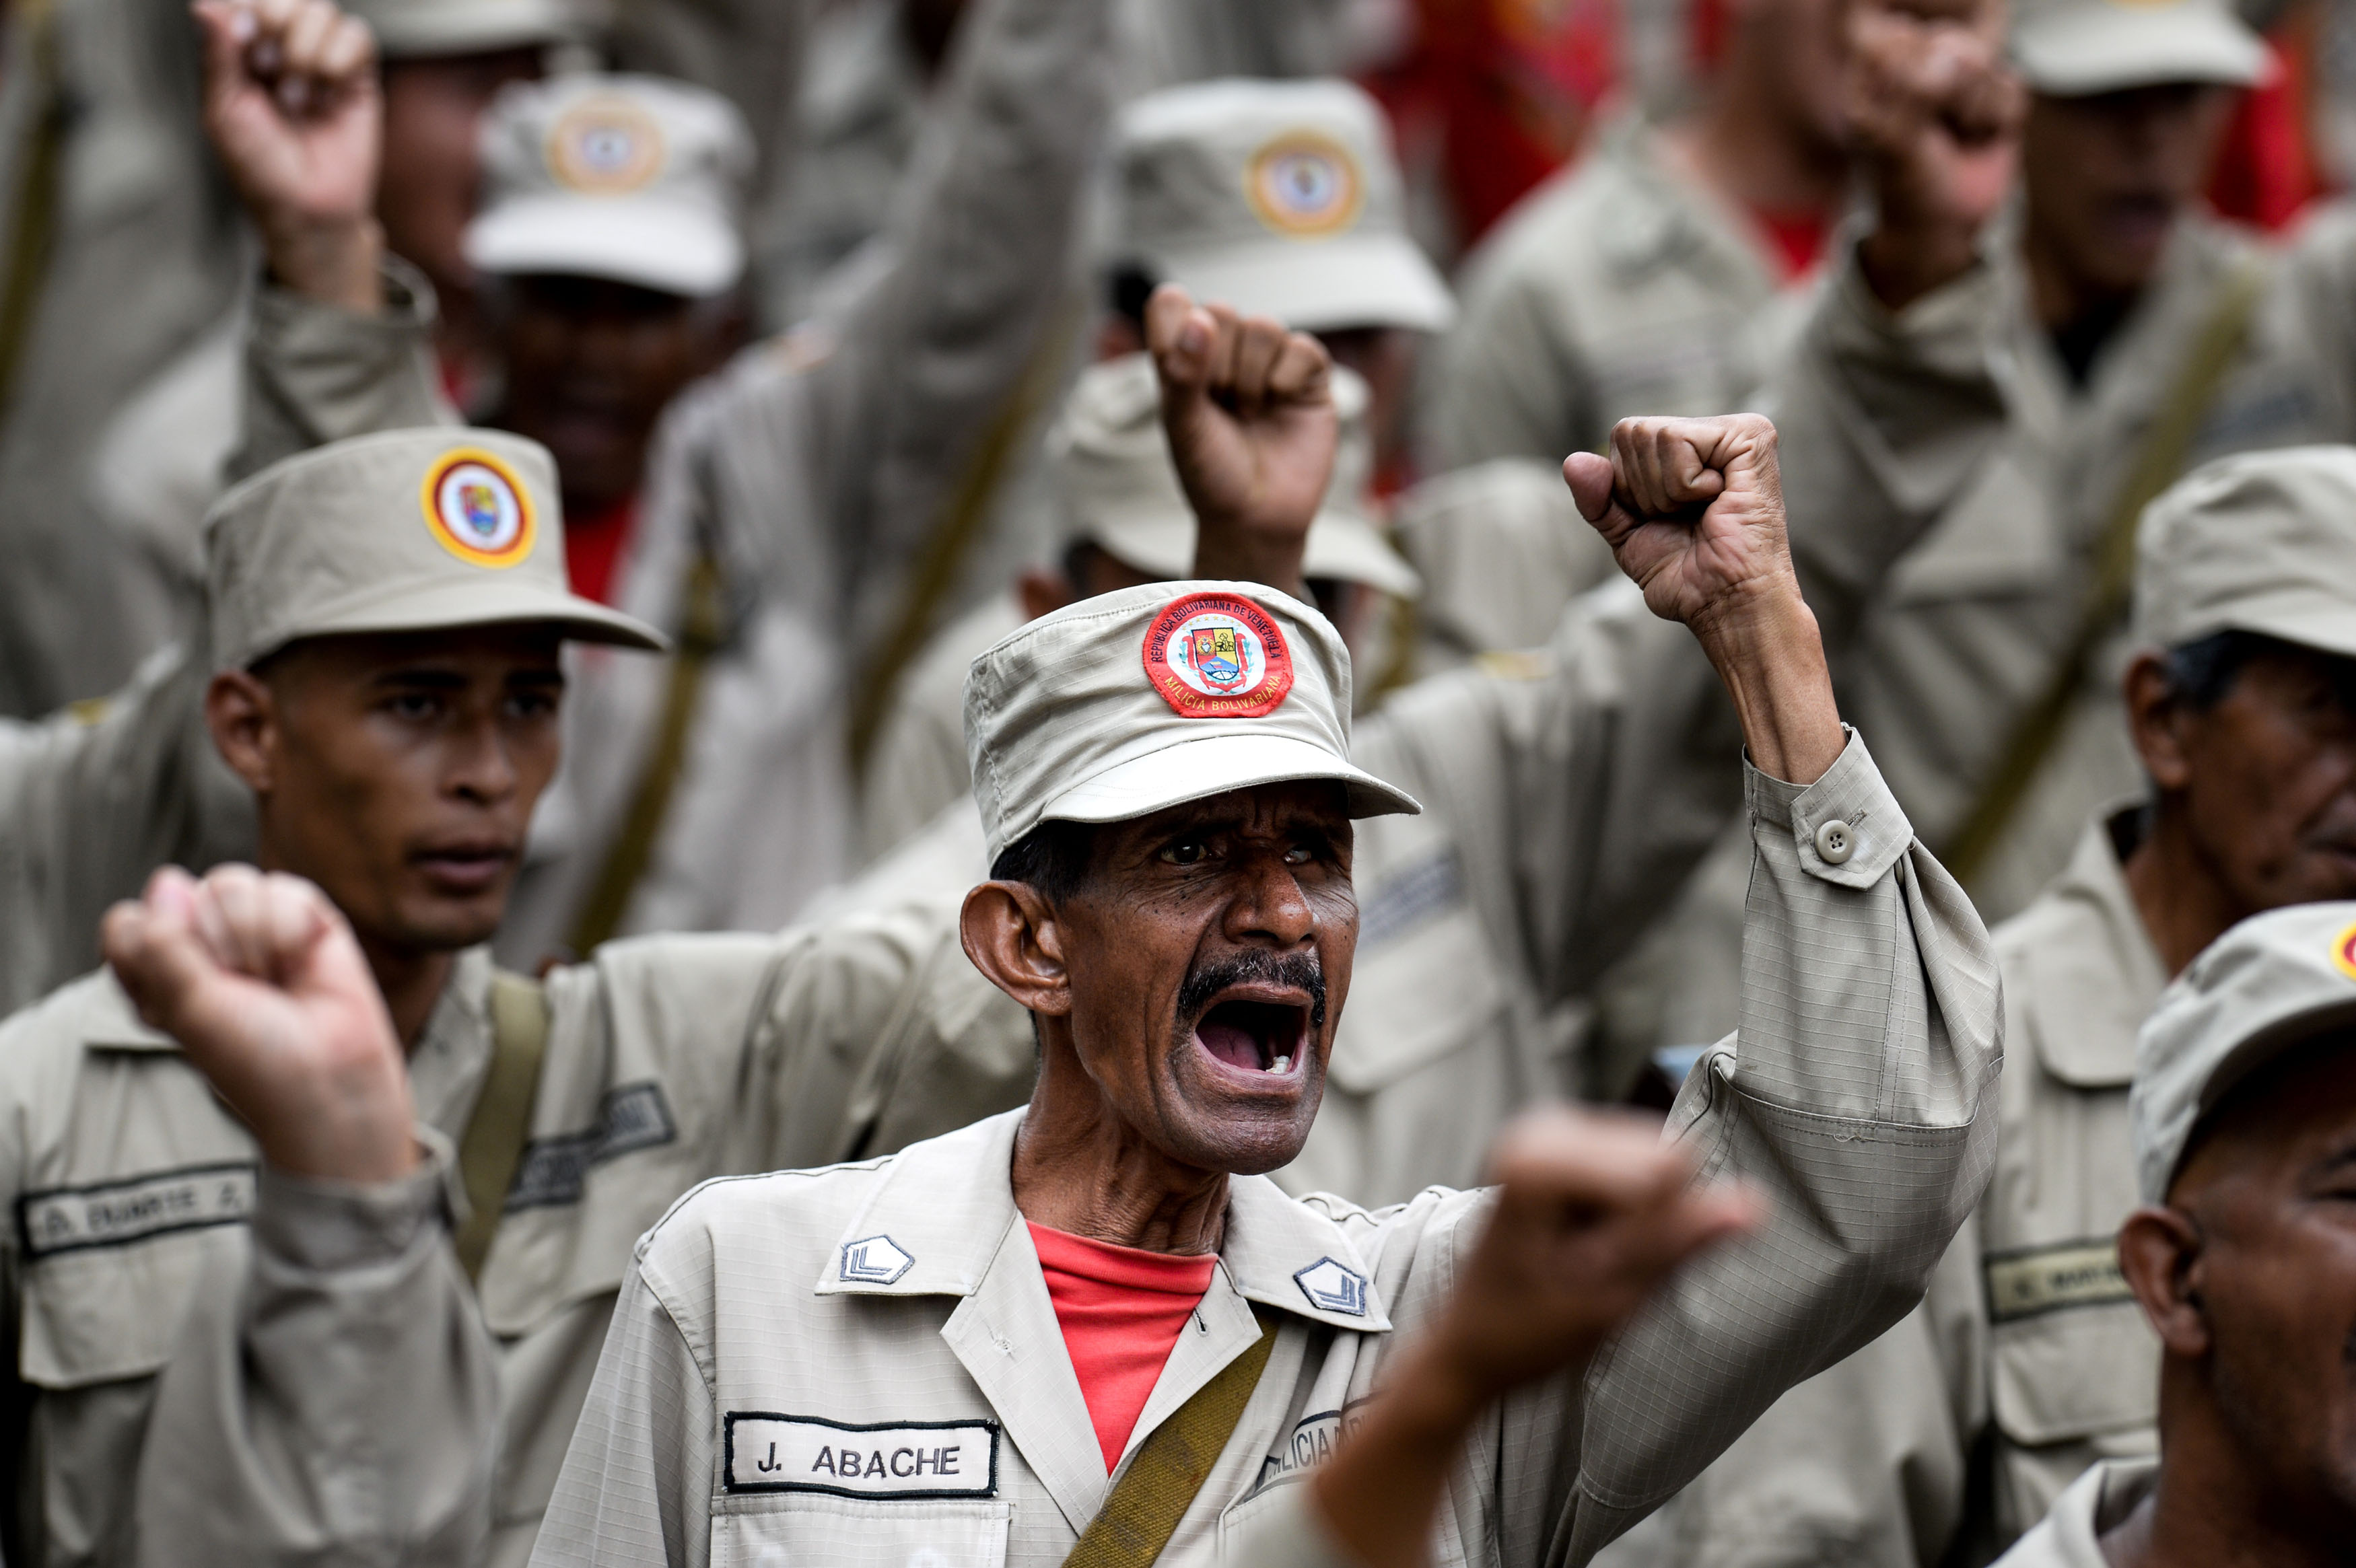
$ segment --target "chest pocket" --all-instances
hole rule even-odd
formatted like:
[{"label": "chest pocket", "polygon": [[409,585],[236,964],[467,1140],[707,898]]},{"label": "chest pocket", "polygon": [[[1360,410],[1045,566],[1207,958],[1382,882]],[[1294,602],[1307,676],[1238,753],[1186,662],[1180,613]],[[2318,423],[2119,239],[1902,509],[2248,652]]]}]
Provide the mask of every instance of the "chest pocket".
[{"label": "chest pocket", "polygon": [[821,1563],[829,1568],[1003,1568],[1012,1505],[1001,1500],[945,1501],[841,1499],[819,1496],[798,1496],[782,1502],[767,1499],[723,1501],[711,1524],[712,1568],[798,1568]]},{"label": "chest pocket", "polygon": [[1916,545],[1899,559],[1890,576],[1890,600],[1896,604],[1927,604],[1959,599],[2050,594],[2069,580],[2068,565],[2049,496],[2010,453],[1987,464]]},{"label": "chest pocket", "polygon": [[1997,1322],[1991,1334],[1991,1411],[1999,1430],[2011,1441],[2029,1447],[2072,1442],[2149,1425],[2156,1421],[2159,1357],[2158,1344],[2138,1307],[2131,1300],[2062,1308],[2010,1322]]},{"label": "chest pocket", "polygon": [[[17,1206],[24,1256],[19,1369],[26,1381],[54,1391],[153,1375],[169,1359],[186,1313],[209,1267],[242,1256],[248,1243],[244,1220],[253,1198],[252,1168],[231,1166],[140,1179],[102,1190],[28,1194]],[[67,1229],[93,1214],[118,1216],[122,1229],[112,1237]]]}]

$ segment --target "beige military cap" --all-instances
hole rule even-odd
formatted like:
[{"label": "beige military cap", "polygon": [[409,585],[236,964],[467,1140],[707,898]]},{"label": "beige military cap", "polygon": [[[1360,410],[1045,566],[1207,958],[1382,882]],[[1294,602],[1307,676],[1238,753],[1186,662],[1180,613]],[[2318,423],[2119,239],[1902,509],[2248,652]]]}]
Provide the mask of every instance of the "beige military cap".
[{"label": "beige military cap", "polygon": [[965,688],[965,728],[975,791],[991,860],[1045,820],[1107,822],[1130,819],[1236,789],[1282,782],[1331,779],[1347,785],[1354,816],[1420,812],[1414,799],[1350,762],[1351,667],[1344,641],[1318,612],[1272,589],[1252,583],[1190,581],[1141,586],[1083,601],[1023,625],[974,661]]},{"label": "beige military cap", "polygon": [[755,159],[752,138],[736,109],[719,95],[682,82],[639,75],[579,74],[508,87],[496,101],[483,129],[486,201],[464,237],[469,263],[491,274],[562,273],[609,279],[684,296],[712,296],[735,286],[746,266],[742,220]]},{"label": "beige military cap", "polygon": [[2032,90],[2058,97],[2083,96],[2179,81],[2245,86],[2258,81],[2266,66],[2265,45],[2223,0],[2014,0],[2010,43],[2013,59]]},{"label": "beige military cap", "polygon": [[2172,983],[2141,1031],[2130,1101],[2131,1135],[2141,1193],[2146,1202],[2162,1203],[2198,1125],[2234,1086],[2284,1052],[2322,1032],[2356,1025],[2356,901],[2293,905],[2246,919],[2212,944]]},{"label": "beige military cap", "polygon": [[1159,281],[1177,283],[1196,296],[1312,331],[1375,325],[1440,331],[1453,318],[1453,301],[1446,285],[1405,229],[1404,185],[1379,108],[1361,89],[1341,80],[1274,81],[1229,80],[1172,89],[1140,99],[1123,112],[1115,133],[1120,213],[1114,259],[1141,264]]},{"label": "beige military cap", "polygon": [[2258,633],[2341,656],[2356,656],[2356,446],[2316,446],[2237,454],[2205,464],[2154,501],[2140,522],[2133,614],[2136,635],[2147,646],[2173,647],[2229,629]]},{"label": "beige military cap", "polygon": [[[1066,539],[1087,539],[1139,571],[1167,579],[1187,576],[1193,569],[1196,526],[1172,460],[1160,414],[1158,382],[1150,356],[1138,354],[1092,366],[1079,377],[1047,439],[1051,470]],[[1412,567],[1387,542],[1364,505],[1373,466],[1372,437],[1365,418],[1371,398],[1362,379],[1337,366],[1332,382],[1343,431],[1328,501],[1307,536],[1304,575],[1361,583],[1403,598],[1418,595],[1421,584]]]},{"label": "beige military cap", "polygon": [[589,19],[572,0],[343,0],[344,9],[369,24],[376,37],[380,57],[388,59],[438,58],[582,41],[590,31]]},{"label": "beige military cap", "polygon": [[209,514],[205,539],[214,669],[245,668],[295,640],[327,635],[441,629],[488,624],[554,623],[577,639],[655,650],[666,645],[655,630],[569,591],[554,462],[545,449],[528,439],[488,430],[447,427],[398,431],[338,442],[279,463],[230,491]]}]

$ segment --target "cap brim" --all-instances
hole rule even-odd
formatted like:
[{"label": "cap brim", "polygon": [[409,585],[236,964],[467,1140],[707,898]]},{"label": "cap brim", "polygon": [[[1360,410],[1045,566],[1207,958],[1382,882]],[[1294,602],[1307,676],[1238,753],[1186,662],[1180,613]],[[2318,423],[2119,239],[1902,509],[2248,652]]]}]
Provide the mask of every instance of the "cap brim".
[{"label": "cap brim", "polygon": [[2095,6],[2017,24],[2011,42],[2011,55],[2032,90],[2052,96],[2074,97],[2181,81],[2249,87],[2264,79],[2269,60],[2261,37],[2226,12],[2197,4],[2173,6]]},{"label": "cap brim", "polygon": [[248,664],[294,642],[314,637],[373,633],[441,631],[474,626],[528,624],[553,624],[566,639],[657,652],[668,651],[669,640],[649,625],[583,598],[530,584],[503,581],[487,575],[476,581],[423,585],[323,609],[287,632],[272,647],[255,650],[244,659]]},{"label": "cap brim", "polygon": [[1455,319],[1454,297],[1423,252],[1404,236],[1363,233],[1323,240],[1270,240],[1151,258],[1162,280],[1176,283],[1200,300],[1226,304],[1246,315],[1266,315],[1299,330],[1316,331],[1366,326],[1393,326],[1430,332],[1444,331]]},{"label": "cap brim", "polygon": [[552,273],[604,278],[683,296],[706,297],[725,292],[743,277],[746,253],[741,238],[723,216],[698,203],[644,197],[596,197],[550,195],[522,197],[487,210],[469,225],[463,243],[467,262],[482,272],[506,275]]},{"label": "cap brim", "polygon": [[1410,796],[1311,742],[1285,735],[1224,733],[1178,742],[1116,765],[1052,798],[1041,811],[1040,819],[1098,823],[1135,819],[1174,806],[1240,789],[1283,783],[1330,780],[1346,786],[1352,817],[1421,813],[1420,805]]},{"label": "cap brim", "polygon": [[1372,521],[1346,510],[1327,509],[1315,519],[1306,539],[1302,576],[1312,579],[1333,579],[1365,585],[1401,599],[1420,596],[1423,582],[1414,568],[1394,549],[1385,541]]}]

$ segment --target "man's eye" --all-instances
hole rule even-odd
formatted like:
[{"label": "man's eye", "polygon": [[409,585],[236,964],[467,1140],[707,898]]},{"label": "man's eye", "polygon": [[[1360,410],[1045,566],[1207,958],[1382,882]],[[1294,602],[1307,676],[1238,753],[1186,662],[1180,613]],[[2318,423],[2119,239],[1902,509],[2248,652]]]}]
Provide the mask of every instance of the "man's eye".
[{"label": "man's eye", "polygon": [[1189,839],[1178,841],[1164,848],[1159,856],[1165,863],[1181,866],[1199,865],[1208,855],[1207,846],[1201,840]]},{"label": "man's eye", "polygon": [[516,717],[533,720],[547,718],[557,710],[557,700],[552,694],[536,691],[515,694],[509,698],[509,711]]},{"label": "man's eye", "polygon": [[387,708],[396,718],[410,721],[420,721],[434,719],[440,713],[442,705],[438,698],[426,693],[400,693],[388,699]]},{"label": "man's eye", "polygon": [[1313,848],[1305,845],[1295,845],[1287,851],[1284,859],[1285,864],[1292,866],[1302,866],[1312,863],[1316,857]]}]

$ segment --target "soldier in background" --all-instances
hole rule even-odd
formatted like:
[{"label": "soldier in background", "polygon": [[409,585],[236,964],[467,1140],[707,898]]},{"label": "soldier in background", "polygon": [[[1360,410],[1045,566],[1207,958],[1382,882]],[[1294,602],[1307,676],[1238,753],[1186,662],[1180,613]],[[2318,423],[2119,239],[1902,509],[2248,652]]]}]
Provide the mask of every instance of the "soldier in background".
[{"label": "soldier in background", "polygon": [[1700,108],[1660,125],[1632,115],[1607,129],[1598,147],[1528,196],[1466,261],[1460,274],[1463,316],[1441,344],[1426,389],[1420,439],[1426,464],[1435,474],[1505,456],[1548,458],[1604,448],[1612,425],[1631,414],[1709,414],[1749,407],[1802,320],[1823,251],[1848,196],[1846,8],[1835,0],[1746,0],[1729,6],[1727,46]]}]

